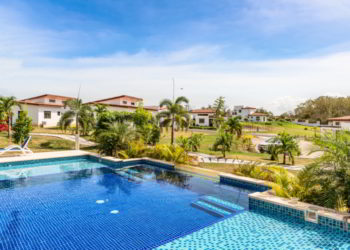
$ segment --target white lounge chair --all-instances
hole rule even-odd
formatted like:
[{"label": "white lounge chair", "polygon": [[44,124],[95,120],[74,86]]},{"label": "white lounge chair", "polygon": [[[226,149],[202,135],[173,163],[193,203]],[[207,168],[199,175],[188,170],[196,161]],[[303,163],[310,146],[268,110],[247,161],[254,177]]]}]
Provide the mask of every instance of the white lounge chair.
[{"label": "white lounge chair", "polygon": [[31,139],[31,136],[30,136],[22,143],[24,144],[18,145],[11,145],[5,148],[0,148],[0,155],[4,154],[8,152],[22,152],[24,154],[29,153],[27,154],[31,154],[33,153],[28,147],[28,145]]}]

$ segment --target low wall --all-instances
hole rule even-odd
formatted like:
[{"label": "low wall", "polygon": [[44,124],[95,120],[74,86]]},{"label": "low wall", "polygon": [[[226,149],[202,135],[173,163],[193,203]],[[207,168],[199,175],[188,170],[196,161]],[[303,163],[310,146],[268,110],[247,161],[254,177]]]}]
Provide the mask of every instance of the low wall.
[{"label": "low wall", "polygon": [[291,217],[301,222],[310,223],[314,223],[332,230],[336,230],[350,234],[350,213],[340,213],[334,210],[321,207],[306,203],[300,202],[296,200],[278,197],[272,194],[271,194],[268,182],[251,178],[222,173],[220,176],[220,183],[230,185],[255,191],[257,192],[249,194],[249,209],[253,211],[266,212],[266,213],[277,214],[283,216]]}]

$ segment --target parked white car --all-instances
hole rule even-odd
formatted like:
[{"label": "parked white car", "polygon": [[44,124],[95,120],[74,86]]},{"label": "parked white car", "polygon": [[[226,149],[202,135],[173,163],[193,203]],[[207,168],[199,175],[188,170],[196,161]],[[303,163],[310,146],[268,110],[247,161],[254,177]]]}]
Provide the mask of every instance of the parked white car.
[{"label": "parked white car", "polygon": [[272,137],[265,141],[258,144],[257,148],[260,153],[262,153],[267,152],[270,146],[273,145],[281,145],[281,142],[277,141],[275,141],[275,137]]}]

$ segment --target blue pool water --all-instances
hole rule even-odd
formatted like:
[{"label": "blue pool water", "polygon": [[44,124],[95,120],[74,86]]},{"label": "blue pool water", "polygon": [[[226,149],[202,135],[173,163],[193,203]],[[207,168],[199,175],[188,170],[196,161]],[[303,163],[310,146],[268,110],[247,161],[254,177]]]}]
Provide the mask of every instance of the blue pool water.
[{"label": "blue pool water", "polygon": [[0,249],[149,249],[158,247],[162,249],[345,249],[350,250],[350,238],[348,234],[328,230],[324,228],[266,214],[248,211],[248,194],[253,191],[218,184],[212,180],[147,165],[140,165],[119,169],[110,164],[103,164],[87,158],[76,158],[72,159],[57,160],[10,166],[0,167]]}]

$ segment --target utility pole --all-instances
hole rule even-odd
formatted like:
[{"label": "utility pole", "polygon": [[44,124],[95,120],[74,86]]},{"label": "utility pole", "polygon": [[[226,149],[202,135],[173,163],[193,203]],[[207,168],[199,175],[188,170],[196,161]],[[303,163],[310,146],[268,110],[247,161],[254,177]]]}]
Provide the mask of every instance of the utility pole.
[{"label": "utility pole", "polygon": [[175,80],[176,79],[172,78],[173,84],[173,104],[175,101]]}]

